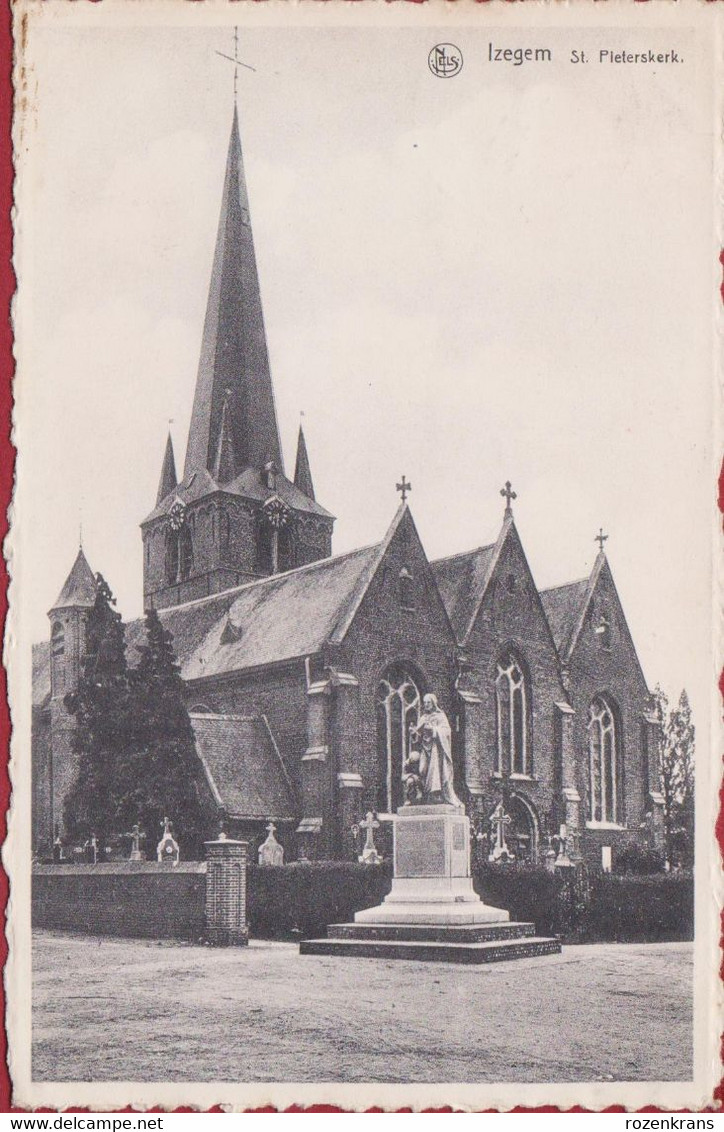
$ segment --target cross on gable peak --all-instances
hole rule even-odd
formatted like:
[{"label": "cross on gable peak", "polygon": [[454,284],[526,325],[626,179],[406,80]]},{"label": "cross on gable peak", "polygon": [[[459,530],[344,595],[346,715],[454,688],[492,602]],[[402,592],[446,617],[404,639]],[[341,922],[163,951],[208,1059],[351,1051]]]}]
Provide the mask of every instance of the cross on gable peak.
[{"label": "cross on gable peak", "polygon": [[598,534],[595,537],[594,541],[597,541],[599,544],[599,553],[604,553],[604,544],[608,539],[608,535],[604,533],[603,528],[601,527]]},{"label": "cross on gable peak", "polygon": [[401,478],[401,482],[396,484],[396,490],[401,494],[402,502],[406,502],[407,496],[412,489],[411,483],[407,482],[404,473]]},{"label": "cross on gable peak", "polygon": [[511,482],[509,480],[505,483],[504,487],[500,489],[500,495],[506,499],[505,515],[508,516],[512,515],[512,509],[511,502],[517,498],[517,493],[512,488]]}]

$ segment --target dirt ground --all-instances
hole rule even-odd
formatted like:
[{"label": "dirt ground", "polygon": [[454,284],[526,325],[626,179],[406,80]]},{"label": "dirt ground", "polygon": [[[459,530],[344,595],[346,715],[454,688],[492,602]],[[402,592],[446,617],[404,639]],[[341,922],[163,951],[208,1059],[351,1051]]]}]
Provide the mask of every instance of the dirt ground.
[{"label": "dirt ground", "polygon": [[300,956],[294,944],[253,941],[248,949],[227,949],[38,932],[34,937],[33,1078],[40,1081],[88,1080],[291,1082],[338,1081],[398,1082],[409,1080],[413,1064],[416,1079],[427,1082],[688,1080],[692,1075],[692,945],[686,944],[566,946],[561,954],[469,968],[441,963]]}]

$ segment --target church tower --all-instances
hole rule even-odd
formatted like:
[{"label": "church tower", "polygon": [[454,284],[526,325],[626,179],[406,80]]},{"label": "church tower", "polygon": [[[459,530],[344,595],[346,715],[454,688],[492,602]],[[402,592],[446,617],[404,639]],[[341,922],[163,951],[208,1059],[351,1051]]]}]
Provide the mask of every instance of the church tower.
[{"label": "church tower", "polygon": [[212,594],[272,573],[286,570],[330,556],[333,518],[314,498],[308,455],[301,430],[294,483],[285,477],[273,392],[239,132],[238,112],[234,109],[220,216],[183,477],[178,483],[171,437],[167,442],[156,506],[143,523],[145,607],[165,608]]},{"label": "church tower", "polygon": [[48,614],[51,626],[50,640],[50,756],[34,798],[34,821],[37,831],[37,841],[49,847],[56,833],[62,833],[63,819],[63,803],[77,773],[77,755],[73,749],[73,738],[76,727],[74,717],[69,714],[64,703],[65,695],[78,689],[86,647],[86,623],[96,597],[95,577],[81,546],[70,572],[55,603]]}]

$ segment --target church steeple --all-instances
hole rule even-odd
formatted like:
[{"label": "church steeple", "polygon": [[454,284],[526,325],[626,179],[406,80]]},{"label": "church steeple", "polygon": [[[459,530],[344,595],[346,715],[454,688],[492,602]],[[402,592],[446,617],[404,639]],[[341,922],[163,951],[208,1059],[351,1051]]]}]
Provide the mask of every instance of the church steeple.
[{"label": "church steeple", "polygon": [[313,483],[305,438],[301,424],[299,430],[294,480],[294,484],[309,498],[313,500],[315,499]]},{"label": "church steeple", "polygon": [[229,405],[227,397],[224,401],[216,453],[212,473],[217,484],[222,485],[227,483],[233,479],[236,473],[234,450],[229,417]]},{"label": "church steeple", "polygon": [[235,108],[227,158],[224,188],[183,478],[177,483],[172,444],[168,441],[156,506],[142,523],[145,607],[163,609],[232,588],[273,572],[290,570],[330,555],[334,517],[315,500],[305,441],[301,430],[294,483],[284,475],[241,151],[238,116]]},{"label": "church steeple", "polygon": [[282,456],[274,400],[239,132],[238,112],[235,105],[228,152],[222,202],[184,470],[185,480],[194,472],[213,472],[218,455],[225,401],[228,401],[227,426],[232,443],[230,449],[234,462],[234,475],[249,467],[260,469],[270,458],[283,470]]},{"label": "church steeple", "polygon": [[177,478],[171,433],[169,432],[167,440],[156,502],[158,506],[170,493],[177,485]]}]

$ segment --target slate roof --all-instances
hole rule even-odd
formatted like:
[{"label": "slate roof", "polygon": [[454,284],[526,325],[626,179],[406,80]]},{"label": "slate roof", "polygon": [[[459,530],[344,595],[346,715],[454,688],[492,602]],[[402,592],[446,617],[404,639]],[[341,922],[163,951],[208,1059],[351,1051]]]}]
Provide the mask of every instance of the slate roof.
[{"label": "slate roof", "polygon": [[95,604],[96,586],[95,577],[82,549],[80,547],[77,556],[72,568],[58,597],[52,608],[57,609],[75,606],[90,608]]},{"label": "slate roof", "polygon": [[[400,509],[383,542],[263,579],[198,600],[158,611],[162,623],[170,632],[184,681],[237,671],[313,654],[329,639],[342,639],[404,509]],[[33,645],[33,704],[42,705],[50,696],[50,647],[47,641]],[[125,624],[125,639],[129,665],[138,663],[138,650],[144,642],[144,619],[139,618]]]},{"label": "slate roof", "polygon": [[576,624],[589,586],[589,577],[574,582],[540,591],[540,596],[559,654],[563,655]]},{"label": "slate roof", "polygon": [[249,467],[228,483],[220,486],[208,471],[193,473],[187,477],[164,498],[144,520],[144,525],[168,513],[177,499],[187,504],[218,491],[263,503],[276,494],[294,510],[329,518],[335,517],[313,499],[307,496],[281,473],[277,473],[274,490],[267,486],[262,471]]},{"label": "slate roof", "polygon": [[293,820],[295,809],[292,789],[271,732],[265,719],[238,716],[192,713],[190,717],[196,740],[197,750],[216,802],[232,817],[280,820]]},{"label": "slate roof", "polygon": [[[204,635],[195,636],[197,646],[181,665],[184,679],[195,679],[272,663],[316,653],[332,635],[356,596],[360,582],[377,558],[379,548],[374,546],[322,561],[237,588],[226,613],[215,621]],[[174,631],[166,616],[162,613],[162,620]],[[184,633],[187,626],[177,623]]]},{"label": "slate roof", "polygon": [[[172,636],[183,679],[195,679],[272,663],[314,653],[328,640],[342,621],[379,556],[380,546],[375,545],[269,577],[205,598],[159,611],[159,617]],[[143,618],[126,625],[125,637],[130,665],[137,662],[137,649],[144,639]]]},{"label": "slate roof", "polygon": [[455,633],[459,641],[463,640],[467,634],[472,617],[487,585],[496,548],[499,544],[496,543],[432,562],[431,566],[442,598]]}]

